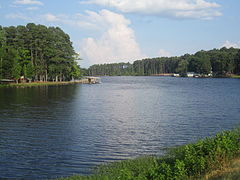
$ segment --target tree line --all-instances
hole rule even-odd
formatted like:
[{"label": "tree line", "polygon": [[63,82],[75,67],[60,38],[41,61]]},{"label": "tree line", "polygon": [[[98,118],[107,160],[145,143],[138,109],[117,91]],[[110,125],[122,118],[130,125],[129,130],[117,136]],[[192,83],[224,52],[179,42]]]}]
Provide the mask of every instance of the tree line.
[{"label": "tree line", "polygon": [[182,76],[186,76],[187,72],[194,72],[199,74],[204,75],[211,73],[216,77],[224,77],[230,74],[240,74],[240,49],[234,48],[226,48],[224,47],[220,49],[215,49],[207,51],[200,51],[192,55],[188,54],[178,57],[168,57],[150,58],[141,60],[137,60],[132,63],[124,63],[102,64],[98,64],[90,66],[87,70],[83,71],[88,75],[97,76],[122,76],[133,75],[144,76],[161,74],[172,73],[178,73]]},{"label": "tree line", "polygon": [[16,80],[22,77],[34,81],[65,81],[81,77],[80,68],[77,64],[78,54],[76,54],[73,48],[69,35],[62,30],[58,27],[47,27],[43,25],[37,25],[33,23],[30,23],[25,26],[16,26],[4,27],[0,26],[0,79],[12,79]]}]

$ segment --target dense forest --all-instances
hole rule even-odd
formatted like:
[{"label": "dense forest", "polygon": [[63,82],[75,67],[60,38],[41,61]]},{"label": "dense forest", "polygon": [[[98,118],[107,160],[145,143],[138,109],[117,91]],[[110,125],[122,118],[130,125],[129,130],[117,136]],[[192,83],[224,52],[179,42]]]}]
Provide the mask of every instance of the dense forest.
[{"label": "dense forest", "polygon": [[30,23],[25,26],[20,26],[0,27],[0,79],[12,79],[17,80],[21,77],[30,81],[64,81],[69,80],[80,77],[80,68],[77,64],[76,59],[77,61],[78,56],[75,52],[72,46],[69,35],[63,32],[64,31],[57,27],[47,27],[43,25],[38,25]]},{"label": "dense forest", "polygon": [[134,61],[133,64],[128,63],[124,63],[104,64],[93,65],[87,70],[85,70],[85,74],[99,76],[110,76],[133,75],[137,75],[144,76],[161,74],[168,73],[178,73],[182,76],[186,76],[187,72],[193,72],[197,73],[201,75],[205,75],[211,73],[216,77],[225,77],[231,74],[240,74],[240,49],[230,48],[224,48],[219,49],[215,49],[208,51],[200,51],[192,55],[188,54],[178,57],[167,57],[155,58],[139,60]]},{"label": "dense forest", "polygon": [[[30,23],[25,26],[20,26],[0,27],[0,79],[12,79],[17,80],[21,77],[30,81],[65,81],[81,77],[80,68],[77,64],[78,55],[74,50],[69,35],[58,27],[47,27],[43,25],[37,25],[33,23]],[[178,57],[172,57],[150,58],[141,60],[137,60],[132,63],[123,63],[103,64],[93,65],[86,69],[82,69],[82,73],[85,75],[98,76],[120,76],[137,75],[142,76],[155,75],[169,73],[177,73],[182,76],[186,76],[187,72],[194,72],[203,75],[211,73],[216,77],[222,77],[227,76],[230,74],[240,74],[240,49],[223,47],[225,48],[215,49],[208,51],[200,51],[192,55],[188,54]]]}]

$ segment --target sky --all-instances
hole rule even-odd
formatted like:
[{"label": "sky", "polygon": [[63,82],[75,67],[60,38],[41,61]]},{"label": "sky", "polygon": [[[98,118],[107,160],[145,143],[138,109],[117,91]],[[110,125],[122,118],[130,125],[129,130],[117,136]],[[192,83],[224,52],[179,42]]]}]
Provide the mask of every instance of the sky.
[{"label": "sky", "polygon": [[240,0],[69,0],[65,1],[61,0],[0,0],[0,25],[5,26],[10,26],[25,25],[31,22],[48,26],[58,26],[70,35],[75,51],[79,53],[82,59],[79,63],[83,68],[95,64],[125,62],[132,62],[139,59],[147,58],[160,57],[179,56],[188,53],[192,54],[200,50],[209,50],[214,48],[229,47],[240,48]]}]

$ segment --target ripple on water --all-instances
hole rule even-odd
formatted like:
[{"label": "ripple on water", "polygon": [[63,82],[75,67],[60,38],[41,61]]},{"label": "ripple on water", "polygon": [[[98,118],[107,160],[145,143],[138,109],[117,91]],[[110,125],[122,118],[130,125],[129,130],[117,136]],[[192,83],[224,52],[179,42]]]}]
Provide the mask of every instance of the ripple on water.
[{"label": "ripple on water", "polygon": [[177,78],[147,77],[102,77],[102,84],[94,85],[76,85],[51,87],[11,89],[5,88],[0,88],[0,153],[0,178],[16,179],[47,179],[81,173],[88,174],[98,164],[137,157],[143,155],[160,155],[166,152],[169,147],[181,145],[214,134],[219,131],[230,128],[239,123],[240,111],[239,81],[228,79],[199,79]]}]

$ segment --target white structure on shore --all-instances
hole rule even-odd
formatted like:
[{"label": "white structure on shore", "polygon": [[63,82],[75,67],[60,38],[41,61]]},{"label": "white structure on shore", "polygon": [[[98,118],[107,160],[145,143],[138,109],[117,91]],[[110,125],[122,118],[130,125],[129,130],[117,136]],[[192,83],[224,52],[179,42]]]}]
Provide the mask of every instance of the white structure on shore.
[{"label": "white structure on shore", "polygon": [[174,72],[173,77],[180,77],[180,74],[175,73]]},{"label": "white structure on shore", "polygon": [[195,75],[195,73],[193,72],[187,72],[187,77],[194,77]]}]

